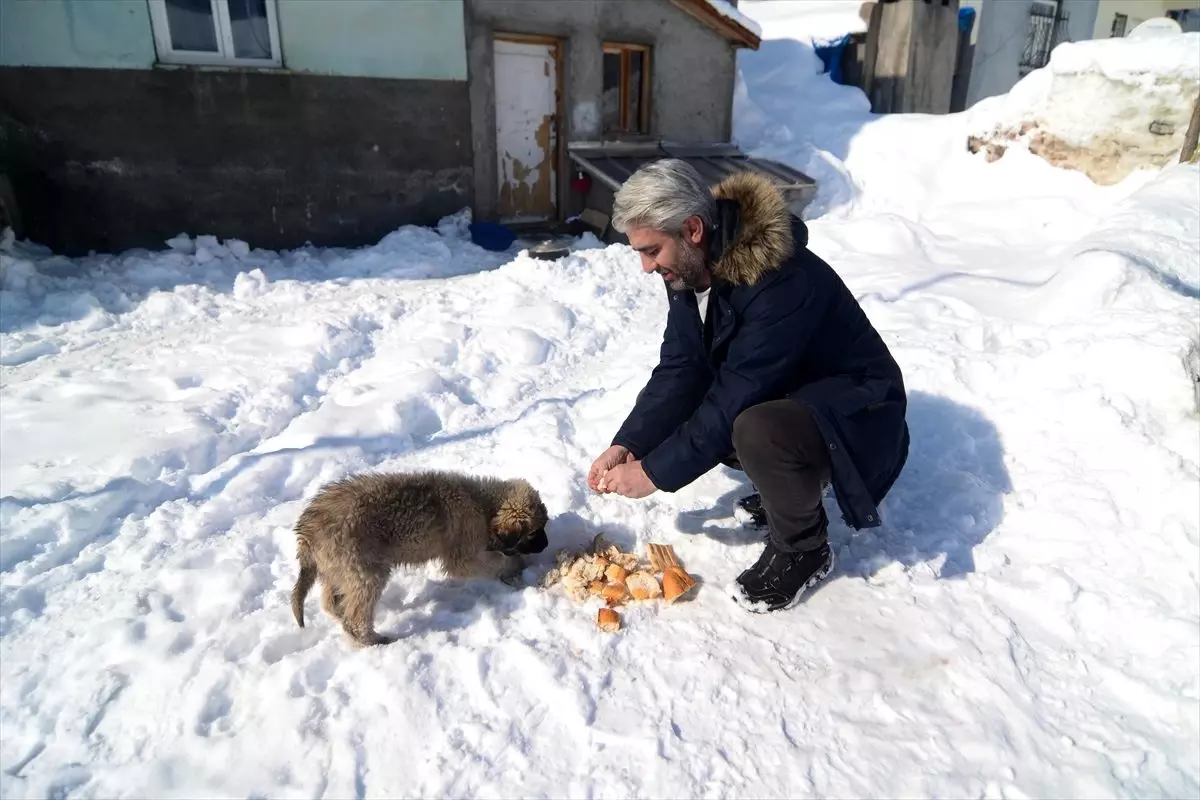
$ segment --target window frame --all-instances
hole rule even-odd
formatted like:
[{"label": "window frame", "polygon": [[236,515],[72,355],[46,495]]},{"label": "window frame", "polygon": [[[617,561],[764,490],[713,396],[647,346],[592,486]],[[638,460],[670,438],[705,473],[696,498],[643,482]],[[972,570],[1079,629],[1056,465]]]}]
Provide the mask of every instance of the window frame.
[{"label": "window frame", "polygon": [[[611,134],[619,136],[645,136],[650,134],[651,102],[652,47],[648,45],[624,42],[604,41],[602,45],[602,56],[612,54],[620,56],[618,129],[603,129],[605,135]],[[630,125],[628,103],[630,80],[631,52],[641,52],[643,60],[639,91],[640,105],[636,127]]]},{"label": "window frame", "polygon": [[158,60],[165,64],[193,66],[212,66],[278,68],[282,67],[282,54],[280,43],[277,10],[277,0],[264,0],[267,20],[271,55],[267,58],[246,58],[233,55],[236,51],[234,46],[228,0],[209,0],[212,9],[218,52],[179,50],[173,48],[165,0],[148,0]]}]

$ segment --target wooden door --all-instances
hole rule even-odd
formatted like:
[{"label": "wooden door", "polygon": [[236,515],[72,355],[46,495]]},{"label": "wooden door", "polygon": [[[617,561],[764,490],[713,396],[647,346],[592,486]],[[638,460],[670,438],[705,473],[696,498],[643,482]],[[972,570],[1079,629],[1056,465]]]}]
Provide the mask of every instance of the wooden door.
[{"label": "wooden door", "polygon": [[494,43],[494,64],[499,217],[505,222],[539,221],[553,218],[557,205],[557,183],[556,160],[558,151],[556,118],[558,103],[558,45],[552,41],[514,40],[497,37]]}]

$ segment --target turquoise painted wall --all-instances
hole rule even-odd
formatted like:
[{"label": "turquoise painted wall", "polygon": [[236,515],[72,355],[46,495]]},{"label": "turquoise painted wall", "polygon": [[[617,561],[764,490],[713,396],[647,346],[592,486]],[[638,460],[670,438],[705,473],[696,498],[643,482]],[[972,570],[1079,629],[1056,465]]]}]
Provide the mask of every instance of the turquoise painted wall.
[{"label": "turquoise painted wall", "polygon": [[278,9],[284,61],[287,68],[325,74],[388,78],[467,80],[463,0],[280,0]]},{"label": "turquoise painted wall", "polygon": [[[284,68],[329,75],[387,78],[466,80],[467,74],[462,0],[278,0],[278,15]],[[147,0],[0,0],[0,65],[111,68],[152,68],[157,60]]]},{"label": "turquoise painted wall", "polygon": [[13,66],[127,68],[149,68],[155,63],[156,56],[148,6],[145,0],[0,0],[0,65]]}]

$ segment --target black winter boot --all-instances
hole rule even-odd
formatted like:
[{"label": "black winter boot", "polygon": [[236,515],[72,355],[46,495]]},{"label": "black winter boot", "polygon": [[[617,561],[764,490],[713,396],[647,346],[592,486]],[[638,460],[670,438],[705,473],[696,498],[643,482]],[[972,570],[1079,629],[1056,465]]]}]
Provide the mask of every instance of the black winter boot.
[{"label": "black winter boot", "polygon": [[826,578],[836,564],[834,555],[827,542],[816,550],[801,552],[790,552],[779,550],[773,542],[768,541],[762,554],[754,565],[737,577],[734,589],[734,601],[753,612],[784,610],[795,606],[801,599],[804,593]]},{"label": "black winter boot", "polygon": [[744,527],[754,530],[766,530],[768,526],[767,516],[762,504],[760,494],[755,493],[739,499],[733,515]]}]

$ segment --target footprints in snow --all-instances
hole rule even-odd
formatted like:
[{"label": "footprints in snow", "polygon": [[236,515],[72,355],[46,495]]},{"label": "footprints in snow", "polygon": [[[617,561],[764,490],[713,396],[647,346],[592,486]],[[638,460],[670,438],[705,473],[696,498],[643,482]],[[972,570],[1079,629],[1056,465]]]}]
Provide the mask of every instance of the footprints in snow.
[{"label": "footprints in snow", "polygon": [[287,693],[294,698],[299,698],[309,695],[319,695],[325,693],[338,667],[337,661],[333,657],[327,656],[321,656],[294,672]]},{"label": "footprints in snow", "polygon": [[5,773],[13,777],[24,778],[25,776],[21,774],[24,769],[40,755],[45,750],[46,746],[44,742],[37,741],[30,749],[25,756],[13,765],[5,769]]},{"label": "footprints in snow", "polygon": [[230,716],[233,705],[229,692],[229,679],[223,679],[214,685],[209,691],[199,714],[194,730],[197,735],[207,738],[211,736],[214,731],[224,734],[229,733],[231,727]]},{"label": "footprints in snow", "polygon": [[128,686],[129,682],[128,678],[123,674],[111,670],[106,672],[101,686],[94,692],[89,700],[94,709],[87,719],[83,731],[83,737],[91,738],[104,719],[110,706]]}]

